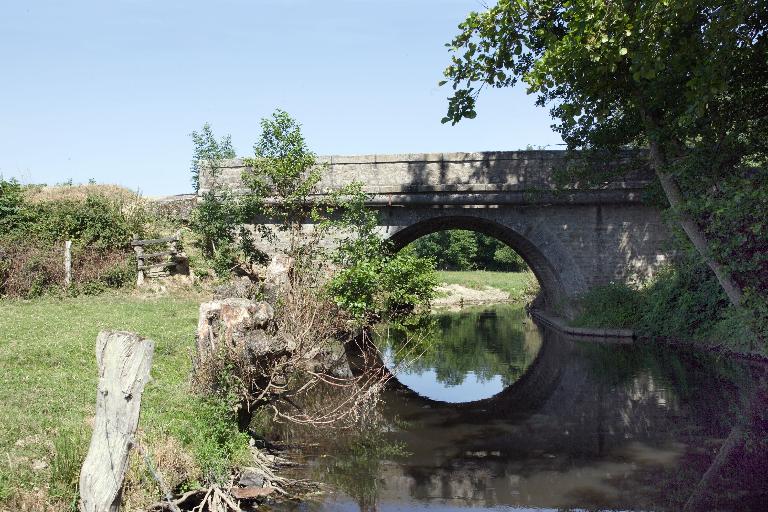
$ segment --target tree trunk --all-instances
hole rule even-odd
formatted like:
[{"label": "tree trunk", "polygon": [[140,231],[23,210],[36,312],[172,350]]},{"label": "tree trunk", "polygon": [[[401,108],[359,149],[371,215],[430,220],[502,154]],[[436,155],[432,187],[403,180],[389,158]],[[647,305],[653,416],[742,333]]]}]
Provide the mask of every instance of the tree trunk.
[{"label": "tree trunk", "polygon": [[720,476],[724,466],[735,450],[743,443],[744,437],[744,432],[740,426],[736,426],[731,429],[729,435],[723,443],[715,458],[706,471],[696,486],[683,507],[683,512],[694,512],[708,509],[706,503],[716,478]]},{"label": "tree trunk", "polygon": [[719,283],[731,302],[736,307],[740,307],[743,292],[738,284],[733,280],[725,269],[710,254],[709,248],[704,233],[694,220],[684,212],[684,202],[680,188],[671,175],[666,171],[668,164],[666,155],[655,135],[659,130],[658,124],[647,114],[643,112],[642,116],[645,122],[647,134],[650,142],[650,160],[655,172],[659,179],[666,196],[679,223],[699,254],[714,273]]},{"label": "tree trunk", "polygon": [[128,464],[128,456],[134,441],[134,434],[138,424],[141,398],[145,385],[148,381],[153,356],[154,342],[144,339],[133,333],[117,331],[103,331],[97,336],[96,353],[99,370],[99,376],[94,427],[89,449],[81,471],[79,486],[81,499],[80,508],[81,512],[115,512],[119,510],[123,480]]}]

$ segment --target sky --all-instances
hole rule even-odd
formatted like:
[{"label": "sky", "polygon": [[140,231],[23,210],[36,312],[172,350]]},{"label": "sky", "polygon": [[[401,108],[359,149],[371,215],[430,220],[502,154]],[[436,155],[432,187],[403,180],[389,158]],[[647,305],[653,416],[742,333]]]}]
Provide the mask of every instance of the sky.
[{"label": "sky", "polygon": [[231,134],[237,154],[248,157],[259,134],[259,120],[281,107],[301,123],[310,148],[320,155],[411,153],[524,149],[528,145],[558,148],[562,139],[551,130],[548,109],[536,106],[524,88],[485,90],[478,103],[478,117],[453,126],[440,124],[451,88],[437,86],[450,59],[446,44],[458,31],[457,26],[470,11],[484,9],[479,0],[294,0],[210,1],[174,0],[26,1],[4,2],[0,9],[0,175],[27,183],[97,182],[121,184],[151,197],[190,192],[191,132],[209,121],[217,135]]}]

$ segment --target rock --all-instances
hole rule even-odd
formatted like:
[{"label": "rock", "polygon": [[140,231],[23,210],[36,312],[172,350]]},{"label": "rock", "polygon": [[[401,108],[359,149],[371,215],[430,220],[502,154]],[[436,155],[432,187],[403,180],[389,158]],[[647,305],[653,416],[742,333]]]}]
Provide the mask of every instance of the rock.
[{"label": "rock", "polygon": [[32,465],[32,470],[35,471],[40,471],[48,467],[48,464],[43,460],[35,460]]},{"label": "rock", "polygon": [[282,353],[291,350],[277,337],[272,336],[261,330],[256,330],[247,334],[245,338],[245,349],[249,357],[255,362],[261,357],[270,354]]},{"label": "rock", "polygon": [[248,299],[238,298],[229,298],[202,303],[199,310],[199,318],[197,331],[198,349],[201,343],[209,343],[214,339],[222,339],[235,344],[255,329],[266,329],[274,318],[274,310],[271,305],[265,302],[255,302]]},{"label": "rock", "polygon": [[264,292],[265,296],[268,300],[273,301],[280,295],[281,291],[287,289],[290,285],[290,275],[295,263],[294,259],[284,254],[278,254],[273,257],[266,269],[264,283]]},{"label": "rock", "polygon": [[269,495],[274,491],[274,487],[233,487],[230,491],[233,497],[237,499],[254,499],[260,497],[264,497]]},{"label": "rock", "polygon": [[240,298],[228,298],[204,303],[200,305],[198,325],[196,335],[196,342],[198,362],[204,362],[224,344],[255,361],[264,356],[282,355],[295,349],[295,343],[272,334],[275,311],[269,303]]},{"label": "rock", "polygon": [[260,488],[264,486],[264,477],[260,474],[255,471],[251,470],[245,470],[240,477],[238,481],[238,484],[245,487],[258,487]]},{"label": "rock", "polygon": [[239,278],[235,278],[214,288],[214,299],[241,298],[254,300],[260,297],[262,292],[260,285],[251,281],[248,277],[243,277]]}]

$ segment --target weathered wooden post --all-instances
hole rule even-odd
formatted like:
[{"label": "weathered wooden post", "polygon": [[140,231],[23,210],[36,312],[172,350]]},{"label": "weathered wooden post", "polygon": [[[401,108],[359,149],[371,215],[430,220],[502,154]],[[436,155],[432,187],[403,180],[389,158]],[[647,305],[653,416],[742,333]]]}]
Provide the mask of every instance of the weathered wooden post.
[{"label": "weathered wooden post", "polygon": [[141,398],[145,386],[149,379],[154,347],[154,342],[143,338],[134,333],[121,331],[101,331],[96,340],[96,354],[99,371],[95,421],[89,450],[81,470],[79,485],[81,500],[79,509],[83,512],[115,512],[119,510],[124,475],[127,469],[129,452],[134,442],[134,435],[138,424]]},{"label": "weathered wooden post", "polygon": [[64,281],[65,287],[70,287],[72,278],[71,271],[71,248],[72,242],[70,240],[65,241],[64,258],[64,272],[65,270]]},{"label": "weathered wooden post", "polygon": [[133,248],[136,254],[137,262],[137,281],[136,283],[137,287],[143,285],[144,279],[144,268],[145,260],[143,255],[144,251],[143,245],[137,243],[139,240],[138,235],[134,234],[133,237]]}]

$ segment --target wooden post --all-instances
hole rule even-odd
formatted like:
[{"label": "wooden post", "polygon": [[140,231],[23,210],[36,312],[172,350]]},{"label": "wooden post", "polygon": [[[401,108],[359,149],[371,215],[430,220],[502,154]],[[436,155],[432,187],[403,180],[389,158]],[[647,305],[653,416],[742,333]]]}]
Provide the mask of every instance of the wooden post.
[{"label": "wooden post", "polygon": [[167,250],[170,254],[170,259],[174,264],[175,266],[169,267],[168,271],[169,275],[175,273],[177,270],[176,264],[177,244],[180,234],[178,230],[173,236],[173,238],[167,242]]},{"label": "wooden post", "polygon": [[118,512],[120,504],[123,481],[128,465],[128,456],[134,441],[134,435],[138,424],[141,398],[145,385],[149,379],[154,347],[154,342],[144,339],[133,333],[120,331],[101,331],[96,339],[96,355],[99,371],[95,423],[89,449],[81,471],[79,485],[81,500],[79,509],[83,512]]},{"label": "wooden post", "polygon": [[[143,246],[138,244],[134,243],[133,248],[136,254],[137,262],[137,281],[136,283],[137,287],[142,286],[144,281],[144,271],[143,267],[145,261],[143,255]],[[133,237],[133,241],[136,242],[138,241],[138,236],[134,234]]]},{"label": "wooden post", "polygon": [[64,281],[65,287],[69,288],[71,285],[71,278],[72,280],[71,271],[71,240],[65,241],[64,260],[64,270],[65,274],[64,277]]}]

